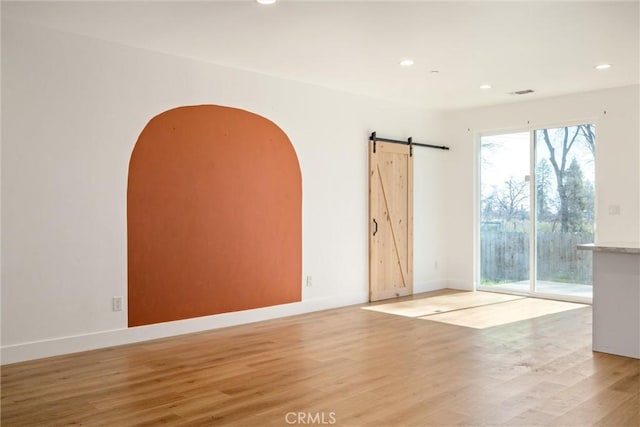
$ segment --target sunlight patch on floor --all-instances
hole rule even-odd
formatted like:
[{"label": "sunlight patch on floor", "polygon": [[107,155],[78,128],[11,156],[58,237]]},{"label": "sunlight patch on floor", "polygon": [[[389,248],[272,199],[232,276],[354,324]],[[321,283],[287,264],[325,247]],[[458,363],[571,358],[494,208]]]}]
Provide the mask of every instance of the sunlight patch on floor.
[{"label": "sunlight patch on floor", "polygon": [[477,329],[482,329],[520,321],[580,308],[587,307],[588,305],[576,303],[525,297],[521,296],[479,291],[480,292],[459,292],[418,299],[372,305],[364,307],[361,309],[395,315],[439,322]]},{"label": "sunlight patch on floor", "polygon": [[409,317],[418,317],[464,309],[515,300],[522,299],[526,297],[488,292],[458,292],[455,293],[399,302],[395,302],[364,307],[362,309]]},{"label": "sunlight patch on floor", "polygon": [[589,305],[551,300],[532,298],[525,298],[517,300],[504,302],[487,306],[476,307],[472,308],[427,316],[420,317],[420,319],[434,321],[472,328],[481,329],[497,326],[534,318],[580,308],[587,307]]}]

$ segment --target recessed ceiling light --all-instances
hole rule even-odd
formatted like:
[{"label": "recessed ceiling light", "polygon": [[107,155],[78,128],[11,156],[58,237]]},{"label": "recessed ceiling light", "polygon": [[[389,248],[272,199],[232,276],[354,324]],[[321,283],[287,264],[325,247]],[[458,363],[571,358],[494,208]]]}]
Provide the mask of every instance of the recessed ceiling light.
[{"label": "recessed ceiling light", "polygon": [[605,63],[594,66],[596,67],[594,68],[598,70],[603,70],[611,68],[611,64]]},{"label": "recessed ceiling light", "polygon": [[414,65],[414,61],[411,59],[403,59],[399,64],[404,67],[409,67],[413,65]]},{"label": "recessed ceiling light", "polygon": [[256,0],[257,2],[258,3],[264,5],[270,5],[276,3],[277,0]]},{"label": "recessed ceiling light", "polygon": [[482,84],[479,88],[482,90],[487,90],[492,88],[493,87],[489,84]]}]

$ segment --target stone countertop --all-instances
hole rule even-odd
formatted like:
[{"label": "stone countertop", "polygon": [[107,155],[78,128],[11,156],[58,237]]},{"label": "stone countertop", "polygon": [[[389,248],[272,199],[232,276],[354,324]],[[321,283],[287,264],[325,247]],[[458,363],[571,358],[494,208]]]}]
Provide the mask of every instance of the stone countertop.
[{"label": "stone countertop", "polygon": [[587,250],[605,252],[619,253],[636,254],[640,254],[640,244],[636,243],[622,242],[611,242],[609,243],[597,243],[581,244],[577,246],[577,250]]}]

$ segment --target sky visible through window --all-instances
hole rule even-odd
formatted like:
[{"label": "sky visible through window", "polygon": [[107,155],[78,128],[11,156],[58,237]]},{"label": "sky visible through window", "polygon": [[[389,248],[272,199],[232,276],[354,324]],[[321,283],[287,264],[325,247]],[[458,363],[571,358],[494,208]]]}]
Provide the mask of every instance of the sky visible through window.
[{"label": "sky visible through window", "polygon": [[526,176],[530,174],[530,157],[529,132],[516,133],[488,136],[481,137],[481,144],[482,148],[481,153],[482,174],[481,179],[482,188],[481,193],[483,199],[492,195],[494,191],[512,178],[517,182],[524,181]]},{"label": "sky visible through window", "polygon": [[[530,132],[519,132],[515,133],[485,136],[481,137],[481,195],[483,199],[491,196],[495,190],[511,179],[517,182],[525,181],[527,175],[531,175],[530,166]],[[593,183],[595,179],[595,168],[593,155],[582,137],[578,137],[571,149],[567,158],[567,166],[575,158],[580,166],[585,180]],[[538,161],[551,158],[548,148],[539,138],[536,157]],[[562,128],[548,129],[553,143],[557,143],[559,139],[554,137]],[[575,127],[569,127],[569,133],[573,134]],[[552,187],[556,189],[556,183],[552,182]]]}]

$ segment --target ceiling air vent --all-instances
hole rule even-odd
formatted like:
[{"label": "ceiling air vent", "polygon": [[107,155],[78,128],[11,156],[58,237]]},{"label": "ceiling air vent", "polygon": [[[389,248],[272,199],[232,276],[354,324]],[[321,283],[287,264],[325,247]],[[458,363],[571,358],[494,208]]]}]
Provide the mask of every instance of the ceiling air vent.
[{"label": "ceiling air vent", "polygon": [[521,90],[508,93],[511,95],[524,95],[529,94],[534,92],[534,90],[530,89],[525,89],[527,90]]}]

